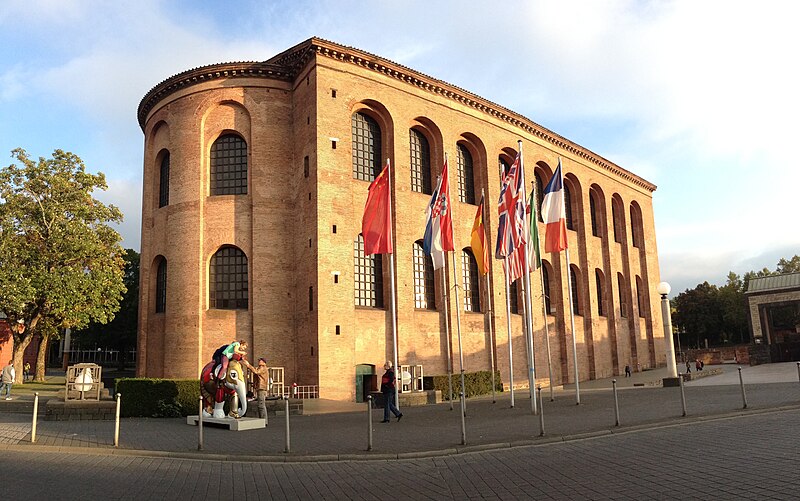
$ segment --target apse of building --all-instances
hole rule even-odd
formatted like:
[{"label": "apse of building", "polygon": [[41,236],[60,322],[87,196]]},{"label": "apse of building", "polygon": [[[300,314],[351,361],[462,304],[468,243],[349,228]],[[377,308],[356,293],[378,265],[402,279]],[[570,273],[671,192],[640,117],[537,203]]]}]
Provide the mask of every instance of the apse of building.
[{"label": "apse of building", "polygon": [[[264,356],[271,367],[282,367],[285,382],[316,386],[320,397],[354,401],[361,373],[381,373],[384,361],[393,359],[388,255],[364,256],[360,228],[368,187],[388,159],[391,165],[398,360],[420,377],[447,374],[448,352],[459,372],[456,306],[459,310],[465,372],[486,371],[494,362],[507,389],[509,382],[507,298],[502,261],[492,259],[489,274],[480,277],[470,246],[471,230],[481,195],[485,195],[489,247],[494,249],[501,169],[513,162],[521,139],[528,194],[535,183],[539,197],[561,158],[564,174],[578,372],[581,380],[619,375],[627,364],[637,370],[666,364],[657,286],[659,278],[652,200],[654,185],[596,154],[514,112],[457,87],[369,53],[314,37],[264,62],[214,64],[180,73],[156,85],[143,99],[137,113],[145,137],[137,374],[146,377],[194,378],[219,346],[239,339],[249,342],[249,360]],[[544,253],[544,270],[531,275],[536,382],[549,385],[547,342],[550,346],[553,386],[574,381],[565,255]],[[456,258],[448,256],[446,269],[435,271],[421,247],[430,196],[447,154]],[[521,284],[510,285],[511,335],[515,386],[528,386]],[[443,279],[450,308],[443,308]]]}]

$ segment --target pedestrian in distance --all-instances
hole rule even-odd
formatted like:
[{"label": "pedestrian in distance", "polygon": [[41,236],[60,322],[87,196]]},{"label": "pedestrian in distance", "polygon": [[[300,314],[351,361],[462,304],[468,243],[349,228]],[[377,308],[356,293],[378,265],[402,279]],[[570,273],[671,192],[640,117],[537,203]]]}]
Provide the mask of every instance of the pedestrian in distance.
[{"label": "pedestrian in distance", "polygon": [[244,359],[242,361],[254,375],[256,380],[256,385],[258,404],[258,418],[266,418],[267,413],[265,401],[269,387],[269,372],[265,358],[261,357],[258,361],[258,367],[253,366]]},{"label": "pedestrian in distance", "polygon": [[381,379],[381,390],[384,400],[384,414],[382,423],[390,423],[389,415],[390,411],[392,412],[399,422],[403,415],[397,408],[395,404],[396,384],[396,380],[391,361],[384,364],[385,372]]},{"label": "pedestrian in distance", "polygon": [[686,371],[687,373],[691,373],[691,366],[690,361],[687,360],[685,365],[686,367]]},{"label": "pedestrian in distance", "polygon": [[29,362],[26,362],[23,367],[23,374],[24,376],[23,381],[27,381],[29,379],[31,367]]},{"label": "pedestrian in distance", "polygon": [[698,371],[698,372],[702,370],[702,366],[700,360],[698,359],[696,359],[695,366],[696,371]]},{"label": "pedestrian in distance", "polygon": [[631,377],[631,369],[630,365],[626,365],[625,368],[625,377]]},{"label": "pedestrian in distance", "polygon": [[2,370],[0,374],[0,398],[2,398],[5,393],[5,400],[12,400],[11,395],[11,391],[15,378],[15,370],[13,366],[13,360],[9,360],[7,365]]}]

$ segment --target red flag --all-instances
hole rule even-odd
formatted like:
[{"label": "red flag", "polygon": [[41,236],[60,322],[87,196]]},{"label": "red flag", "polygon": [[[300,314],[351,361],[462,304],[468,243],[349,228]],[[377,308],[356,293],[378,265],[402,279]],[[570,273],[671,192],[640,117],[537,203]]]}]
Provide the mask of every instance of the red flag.
[{"label": "red flag", "polygon": [[362,221],[362,231],[365,255],[393,253],[392,233],[390,179],[390,164],[388,158],[386,166],[370,185]]}]

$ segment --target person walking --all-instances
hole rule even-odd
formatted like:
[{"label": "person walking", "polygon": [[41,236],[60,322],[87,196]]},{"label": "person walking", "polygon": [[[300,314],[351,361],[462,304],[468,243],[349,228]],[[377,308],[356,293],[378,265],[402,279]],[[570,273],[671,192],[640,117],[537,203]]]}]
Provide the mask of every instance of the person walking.
[{"label": "person walking", "polygon": [[250,363],[243,359],[243,362],[254,375],[256,380],[256,386],[258,405],[258,418],[266,418],[267,414],[265,401],[269,387],[269,372],[265,358],[262,357],[258,359],[258,367],[253,367]]},{"label": "person walking", "polygon": [[630,365],[626,365],[625,368],[625,377],[631,377],[631,370]]},{"label": "person walking", "polygon": [[0,377],[0,399],[5,392],[5,400],[12,400],[11,396],[11,392],[12,386],[15,380],[15,370],[13,366],[13,360],[9,360],[7,365],[3,368]]},{"label": "person walking", "polygon": [[396,381],[395,375],[392,366],[392,362],[386,362],[384,365],[385,372],[381,379],[381,390],[384,400],[384,414],[382,423],[390,423],[389,414],[390,411],[396,416],[398,423],[403,416],[403,415],[397,408],[395,405]]}]

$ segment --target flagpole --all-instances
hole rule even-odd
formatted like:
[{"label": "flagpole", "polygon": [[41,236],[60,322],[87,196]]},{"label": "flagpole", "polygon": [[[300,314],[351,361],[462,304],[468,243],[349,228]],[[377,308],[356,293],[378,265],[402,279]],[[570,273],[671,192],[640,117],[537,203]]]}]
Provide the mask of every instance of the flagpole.
[{"label": "flagpole", "polygon": [[443,306],[445,322],[446,347],[448,382],[448,386],[450,409],[452,412],[453,408],[452,376],[451,337],[449,327],[449,309],[447,299],[447,284],[446,277],[447,267],[444,266],[441,273],[443,297]]},{"label": "flagpole", "polygon": [[[548,313],[547,308],[546,293],[544,283],[544,275],[543,271],[544,265],[537,259],[539,266],[542,295],[543,319],[547,352],[548,370],[550,401],[554,401],[554,393],[552,372],[551,351],[549,339],[549,330],[547,317]],[[538,204],[538,201],[535,181],[532,181],[532,200],[534,204]],[[534,215],[533,211],[531,225],[538,225],[538,221],[534,220]],[[536,252],[538,257],[541,248],[538,248],[538,239]],[[537,213],[537,215],[541,211],[541,207]]]},{"label": "flagpole", "polygon": [[458,292],[458,276],[457,272],[455,252],[451,252],[452,258],[454,274],[454,291],[455,297],[458,341],[460,362],[460,367],[461,393],[463,394],[462,405],[462,413],[466,416],[465,409],[466,396],[465,385],[465,379],[463,357],[463,352],[461,331],[460,324],[460,302]]},{"label": "flagpole", "polygon": [[[530,279],[530,269],[529,238],[526,239],[525,245],[523,274],[525,291],[526,317],[527,336],[529,355],[529,369],[528,373],[529,385],[529,389],[531,400],[531,407],[533,414],[538,414],[537,401],[535,391],[535,355],[533,339],[533,327]],[[523,193],[520,196],[522,200],[527,201],[525,190],[523,153],[523,149],[522,141],[518,139],[518,149],[520,157],[520,167],[521,184]]]},{"label": "flagpole", "polygon": [[[495,363],[494,352],[495,346],[493,329],[492,325],[493,309],[492,311],[493,300],[490,289],[490,280],[489,271],[487,268],[486,273],[486,287],[487,307],[488,321],[490,352],[491,380],[492,390],[492,402],[496,404],[495,387]],[[481,205],[481,219],[485,226],[485,206]],[[484,233],[485,238],[486,236],[486,246],[490,248],[488,236]],[[482,189],[482,200],[485,200],[485,190]]]},{"label": "flagpole", "polygon": [[[510,293],[509,280],[508,259],[507,255],[504,259],[504,268],[505,288],[506,302],[507,324],[508,341],[509,361],[509,371],[510,403],[510,407],[514,408],[515,404],[514,391],[513,368],[513,358],[512,335],[510,300],[511,302]],[[499,163],[501,186],[502,188],[502,181],[504,177],[504,171],[502,163]]]},{"label": "flagpole", "polygon": [[[395,301],[396,297],[395,288],[395,273],[393,253],[389,253],[390,283],[391,296],[390,298],[391,304],[390,308],[392,321],[393,351],[395,375],[396,381],[400,375],[400,389],[402,389],[402,375],[398,363],[397,319],[396,306]],[[389,172],[387,172],[387,176],[389,191],[389,214],[392,215],[392,206],[391,202],[392,196],[392,173],[390,165],[390,161],[387,157],[387,166],[389,166]],[[399,409],[399,391],[395,390],[395,406]],[[392,231],[392,236],[395,234]]]},{"label": "flagpole", "polygon": [[[574,373],[576,393],[576,404],[580,405],[579,375],[575,331],[573,306],[571,268],[570,264],[569,250],[568,246],[565,250],[566,266],[566,271],[568,282],[568,288],[569,308],[572,342],[572,346],[574,366]],[[563,181],[563,169],[561,169],[561,185],[564,186]],[[559,157],[559,165],[561,165],[561,160]]]}]

